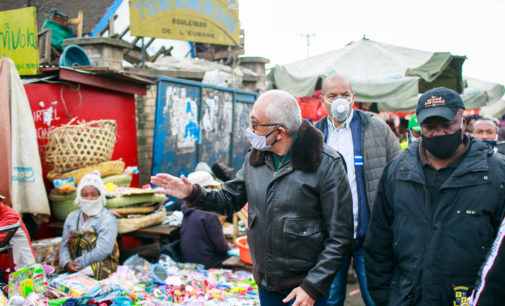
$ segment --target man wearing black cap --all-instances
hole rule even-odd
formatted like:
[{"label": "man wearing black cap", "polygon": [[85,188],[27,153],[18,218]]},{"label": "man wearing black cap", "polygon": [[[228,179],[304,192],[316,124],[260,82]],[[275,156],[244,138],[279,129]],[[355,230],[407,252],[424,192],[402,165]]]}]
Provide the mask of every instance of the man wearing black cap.
[{"label": "man wearing black cap", "polygon": [[505,204],[505,160],[496,156],[488,146],[464,134],[463,102],[457,93],[447,88],[434,88],[420,96],[416,113],[420,124],[422,137],[421,141],[412,143],[403,153],[386,167],[379,183],[370,225],[365,242],[365,265],[369,292],[377,305],[466,305],[483,262],[503,219]]}]

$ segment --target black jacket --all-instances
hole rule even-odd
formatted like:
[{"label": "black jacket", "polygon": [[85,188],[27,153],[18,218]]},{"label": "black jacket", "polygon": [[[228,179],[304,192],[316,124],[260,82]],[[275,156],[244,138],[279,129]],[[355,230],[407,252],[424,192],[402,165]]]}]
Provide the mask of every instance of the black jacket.
[{"label": "black jacket", "polygon": [[279,291],[289,289],[300,285],[312,297],[316,299],[327,293],[334,277],[351,247],[353,234],[352,200],[348,182],[341,158],[338,153],[324,144],[322,134],[307,122],[303,121],[297,140],[293,143],[289,162],[275,171],[271,155],[252,149],[242,167],[234,179],[225,183],[221,191],[207,191],[197,187],[187,201],[190,207],[212,211],[225,215],[238,211],[248,201],[248,240],[251,256],[254,266],[254,274],[257,284],[262,288]]},{"label": "black jacket", "polygon": [[365,242],[365,262],[368,288],[371,296],[378,305],[452,305],[456,298],[465,298],[469,296],[478,275],[479,268],[483,262],[497,232],[504,214],[505,194],[505,161],[488,149],[486,145],[472,139],[470,147],[451,175],[440,188],[439,195],[433,204],[431,202],[418,152],[419,146],[418,142],[412,144],[386,167],[379,184],[370,226]]},{"label": "black jacket", "polygon": [[505,219],[501,225],[497,236],[494,242],[490,253],[481,269],[480,276],[472,297],[472,305],[500,305],[504,303],[505,299]]}]

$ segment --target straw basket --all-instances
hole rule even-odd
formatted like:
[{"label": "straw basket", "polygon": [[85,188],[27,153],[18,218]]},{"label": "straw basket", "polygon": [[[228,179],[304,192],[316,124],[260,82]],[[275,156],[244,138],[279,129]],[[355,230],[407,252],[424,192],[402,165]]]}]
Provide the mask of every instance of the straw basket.
[{"label": "straw basket", "polygon": [[132,179],[132,175],[124,174],[119,174],[115,175],[111,175],[102,178],[102,181],[104,185],[110,182],[120,187],[129,187],[131,183]]},{"label": "straw basket", "polygon": [[59,173],[54,170],[50,171],[47,175],[47,178],[50,182],[56,179],[69,178],[73,176],[75,184],[78,184],[79,182],[85,175],[97,170],[99,171],[102,177],[121,174],[125,167],[125,163],[122,161],[106,161],[100,163],[71,171],[63,173]]},{"label": "straw basket", "polygon": [[44,263],[55,268],[56,272],[59,270],[59,266],[58,262],[59,258],[59,251],[61,243],[61,239],[50,238],[50,239],[37,240],[32,242],[32,246],[35,254],[36,261],[40,263]]},{"label": "straw basket", "polygon": [[166,201],[166,196],[162,194],[150,194],[146,195],[122,196],[115,198],[108,199],[105,206],[110,209],[113,208],[118,208],[130,206],[143,203],[158,203]]},{"label": "straw basket", "polygon": [[48,142],[45,146],[45,161],[50,168],[57,173],[61,173],[66,170],[79,168],[100,163],[111,159],[116,139],[116,122],[113,120],[100,120],[80,123],[75,125],[71,125],[75,118],[67,124],[54,129],[48,133]]},{"label": "straw basket", "polygon": [[124,215],[131,214],[145,214],[150,213],[156,210],[157,206],[141,206],[139,207],[128,207],[113,209],[109,209],[109,211],[114,212],[118,214]]},{"label": "straw basket", "polygon": [[65,221],[67,216],[73,211],[79,209],[79,208],[74,202],[74,200],[66,200],[64,201],[51,201],[51,207],[52,213],[55,219],[61,221]]},{"label": "straw basket", "polygon": [[76,191],[66,194],[58,194],[56,190],[57,189],[52,189],[49,194],[49,200],[52,202],[59,202],[71,200],[75,200],[76,196]]},{"label": "straw basket", "polygon": [[121,218],[117,220],[118,226],[118,234],[122,234],[134,231],[143,228],[159,224],[166,218],[166,211],[167,210],[163,209],[158,212],[146,216],[135,218]]}]

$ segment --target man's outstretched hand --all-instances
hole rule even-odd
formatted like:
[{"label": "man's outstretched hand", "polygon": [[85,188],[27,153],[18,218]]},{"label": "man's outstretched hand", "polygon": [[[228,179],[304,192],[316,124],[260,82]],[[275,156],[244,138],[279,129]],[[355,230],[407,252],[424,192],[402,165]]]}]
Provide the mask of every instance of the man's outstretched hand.
[{"label": "man's outstretched hand", "polygon": [[162,188],[160,189],[156,189],[156,193],[161,193],[169,195],[179,199],[183,199],[187,197],[191,194],[192,190],[192,185],[183,174],[180,178],[164,173],[160,173],[153,176],[151,176],[151,183]]}]

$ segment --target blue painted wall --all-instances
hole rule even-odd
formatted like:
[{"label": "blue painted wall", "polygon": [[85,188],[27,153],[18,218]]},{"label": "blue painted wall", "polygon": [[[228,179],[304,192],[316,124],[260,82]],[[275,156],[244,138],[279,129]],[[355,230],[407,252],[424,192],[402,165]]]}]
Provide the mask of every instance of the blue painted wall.
[{"label": "blue painted wall", "polygon": [[222,162],[234,168],[235,172],[239,169],[249,148],[249,144],[245,136],[245,130],[249,123],[249,115],[253,104],[257,97],[256,93],[219,87],[196,82],[160,77],[157,81],[157,91],[156,114],[154,134],[153,163],[153,174],[163,172],[178,176],[182,174],[186,175],[193,171],[197,163],[201,161],[208,163],[210,166],[216,162]]}]

